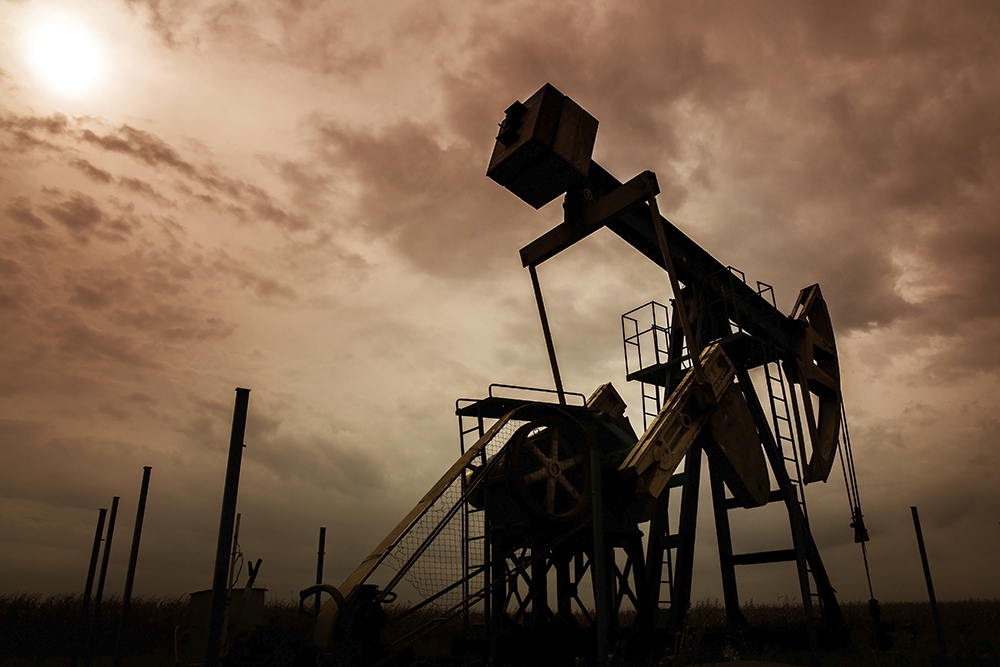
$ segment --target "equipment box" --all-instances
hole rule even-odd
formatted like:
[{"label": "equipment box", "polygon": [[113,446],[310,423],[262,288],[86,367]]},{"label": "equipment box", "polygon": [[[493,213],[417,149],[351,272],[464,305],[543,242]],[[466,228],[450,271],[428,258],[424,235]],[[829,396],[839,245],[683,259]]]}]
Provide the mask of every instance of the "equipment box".
[{"label": "equipment box", "polygon": [[506,110],[487,173],[489,177],[537,209],[563,194],[574,184],[588,175],[598,124],[596,119],[550,84],[546,84],[524,103],[516,102]]}]

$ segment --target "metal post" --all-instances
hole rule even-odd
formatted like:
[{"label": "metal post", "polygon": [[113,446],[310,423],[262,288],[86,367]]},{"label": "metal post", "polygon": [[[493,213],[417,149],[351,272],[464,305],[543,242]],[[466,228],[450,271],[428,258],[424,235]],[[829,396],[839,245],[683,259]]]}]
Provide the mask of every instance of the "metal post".
[{"label": "metal post", "polygon": [[597,626],[597,665],[603,665],[607,662],[609,654],[609,607],[611,603],[608,593],[609,584],[606,548],[603,521],[603,497],[599,451],[595,445],[591,444],[589,455],[591,471],[592,496],[591,501],[592,509],[593,551],[591,560],[592,568],[592,577]]},{"label": "metal post", "polygon": [[943,629],[938,610],[930,570],[919,519],[917,507],[911,506],[911,511],[926,583],[933,619],[941,653],[943,657],[947,656],[946,646],[944,638]]},{"label": "metal post", "polygon": [[557,363],[553,342],[545,310],[536,270],[534,265],[529,265],[528,268],[532,283],[548,355],[554,378],[555,385],[560,404],[566,406],[566,401],[560,374]]},{"label": "metal post", "polygon": [[709,457],[709,472],[717,539],[720,559],[721,574],[727,618],[727,624],[731,627],[746,627],[748,623],[740,609],[735,566],[732,561],[733,554],[732,539],[728,511],[725,504],[726,498],[725,483],[717,465],[713,465],[713,459]]},{"label": "metal post", "polygon": [[545,555],[545,549],[546,545],[542,539],[536,539],[530,542],[532,562],[530,568],[530,593],[532,604],[532,609],[527,621],[531,627],[542,627],[549,615],[547,578],[548,568],[548,561]]},{"label": "metal post", "polygon": [[230,546],[232,540],[240,471],[250,389],[237,388],[231,437],[225,482],[213,582],[210,619],[207,636],[207,646],[204,667],[216,667],[219,661],[227,594],[227,569]]},{"label": "metal post", "polygon": [[105,543],[94,601],[94,608],[88,631],[84,655],[84,667],[89,667],[91,660],[92,649],[94,636],[100,622],[100,607],[102,599],[116,518],[120,497],[114,496],[108,521]]},{"label": "metal post", "polygon": [[669,628],[672,633],[680,633],[690,605],[693,576],[693,569],[696,539],[701,468],[703,453],[700,440],[696,439],[686,455],[684,472],[685,480],[681,494],[681,503],[678,527],[678,543],[673,576],[674,587],[671,596]]},{"label": "metal post", "polygon": [[[326,528],[320,526],[317,564],[316,584],[320,586],[323,582],[323,572],[325,549],[325,542]],[[320,593],[316,593],[314,605],[317,616],[320,611]]]},{"label": "metal post", "polygon": [[242,514],[236,513],[235,526],[232,539],[232,546],[227,587],[228,594],[232,595],[232,590],[235,585],[236,571],[236,564],[238,557],[238,545],[241,515]]},{"label": "metal post", "polygon": [[648,205],[664,263],[675,299],[675,308],[679,308],[680,320],[688,346],[689,355],[692,362],[692,368],[698,385],[704,385],[706,380],[700,359],[700,351],[697,347],[697,343],[692,331],[673,262],[663,224],[656,202],[655,197],[651,196],[648,200]]},{"label": "metal post", "polygon": [[[89,624],[90,601],[97,565],[107,511],[107,508],[100,508],[95,537],[83,596],[81,620],[79,630],[81,637],[85,637]],[[75,666],[78,661],[78,647],[73,650],[71,664]]]},{"label": "metal post", "polygon": [[138,553],[151,467],[145,465],[144,470],[138,505],[131,549],[123,597],[121,614],[113,661],[114,667],[120,667],[122,658],[123,646],[128,627],[128,617],[133,584]]}]

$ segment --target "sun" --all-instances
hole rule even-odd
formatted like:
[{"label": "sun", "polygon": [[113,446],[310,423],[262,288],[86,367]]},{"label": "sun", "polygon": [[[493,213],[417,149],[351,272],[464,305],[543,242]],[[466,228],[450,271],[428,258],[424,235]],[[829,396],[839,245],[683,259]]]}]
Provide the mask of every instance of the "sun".
[{"label": "sun", "polygon": [[58,22],[52,21],[39,26],[33,34],[30,44],[30,58],[39,75],[56,91],[63,94],[78,94],[90,88],[101,74],[102,66],[101,52],[95,39],[84,27],[70,22]]}]

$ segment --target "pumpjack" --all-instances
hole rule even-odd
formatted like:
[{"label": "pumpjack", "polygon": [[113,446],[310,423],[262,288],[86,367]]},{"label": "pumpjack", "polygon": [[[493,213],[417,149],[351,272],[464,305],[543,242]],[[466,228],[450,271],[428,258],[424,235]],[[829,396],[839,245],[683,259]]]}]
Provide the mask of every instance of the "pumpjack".
[{"label": "pumpjack", "polygon": [[[737,572],[762,563],[794,562],[803,610],[802,636],[811,650],[844,640],[845,622],[809,526],[804,487],[829,478],[839,444],[847,439],[836,344],[829,313],[818,284],[803,288],[788,315],[776,309],[769,285],[749,286],[739,271],[723,265],[657,211],[657,177],[647,170],[623,184],[591,158],[599,121],[548,83],[528,99],[507,107],[486,175],[536,209],[563,196],[564,221],[519,250],[531,277],[556,391],[492,384],[487,398],[457,401],[462,456],[339,587],[324,584],[301,591],[303,603],[320,591],[331,595],[317,616],[314,639],[319,664],[397,664],[406,660],[405,646],[421,634],[461,624],[455,650],[492,655],[493,664],[604,664],[613,653],[637,664],[659,662],[683,628],[690,603],[703,458],[707,461],[728,627],[737,630],[749,627],[739,603]],[[674,296],[666,306],[655,301],[622,315],[627,380],[642,384],[643,431],[638,434],[626,414],[626,404],[610,382],[586,396],[563,390],[536,267],[605,227],[666,272]],[[730,529],[733,514],[773,503],[784,505],[792,547],[735,554]],[[381,607],[406,589],[412,604],[390,616]],[[859,501],[853,515],[856,542],[867,541]],[[670,506],[679,499],[678,525],[672,528]]]}]

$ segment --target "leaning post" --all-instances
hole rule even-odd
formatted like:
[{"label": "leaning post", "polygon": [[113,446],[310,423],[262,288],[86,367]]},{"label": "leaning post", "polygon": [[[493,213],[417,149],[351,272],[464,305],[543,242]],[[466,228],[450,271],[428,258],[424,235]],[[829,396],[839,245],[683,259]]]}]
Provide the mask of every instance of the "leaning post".
[{"label": "leaning post", "polygon": [[106,577],[118,507],[120,497],[114,496],[108,521],[106,537],[94,601],[93,612],[89,626],[84,654],[84,667],[90,667],[91,661],[92,649],[95,635],[100,623],[100,609]]},{"label": "leaning post", "polygon": [[[91,595],[98,562],[107,509],[100,508],[95,537],[83,596],[80,629],[80,637],[85,640],[89,622]],[[78,662],[78,646],[73,652],[71,663],[74,667]]]},{"label": "leaning post", "polygon": [[216,667],[219,662],[224,618],[228,594],[227,584],[230,550],[233,534],[240,472],[250,389],[237,388],[222,507],[213,581],[210,618],[207,636],[207,644],[204,667]]},{"label": "leaning post", "polygon": [[917,507],[911,506],[911,511],[926,584],[935,628],[942,657],[946,658],[947,654],[942,625],[937,605],[927,556],[920,523]]},{"label": "leaning post", "polygon": [[[326,527],[320,527],[317,563],[316,585],[321,585],[323,582],[323,572],[325,548]],[[320,611],[320,593],[316,593],[314,602],[315,612],[318,615]]]},{"label": "leaning post", "polygon": [[139,499],[131,549],[123,597],[121,614],[115,648],[113,663],[113,667],[120,667],[124,648],[124,642],[128,629],[128,618],[133,585],[148,489],[151,467],[145,465]]}]

